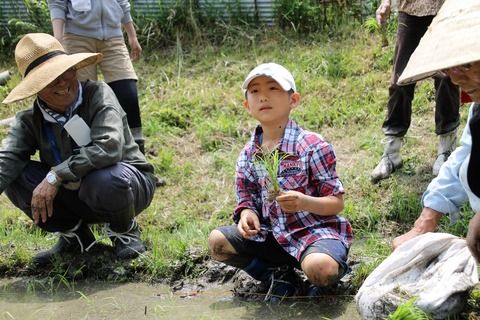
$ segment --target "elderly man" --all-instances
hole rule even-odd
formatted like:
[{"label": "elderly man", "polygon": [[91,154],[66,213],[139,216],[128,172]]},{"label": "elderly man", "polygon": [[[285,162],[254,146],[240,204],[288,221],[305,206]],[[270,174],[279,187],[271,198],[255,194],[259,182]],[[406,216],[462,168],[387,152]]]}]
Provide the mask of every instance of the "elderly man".
[{"label": "elderly man", "polygon": [[[36,95],[33,106],[17,113],[16,118],[0,150],[0,192],[4,191],[7,197],[42,229],[48,232],[57,232],[60,236],[58,242],[49,250],[35,255],[34,262],[39,265],[48,264],[54,255],[87,250],[96,241],[88,225],[94,223],[105,223],[107,233],[114,245],[119,259],[133,258],[145,250],[135,217],[151,203],[155,189],[154,167],[148,163],[135,142],[128,126],[126,115],[109,86],[102,82],[90,81],[80,82],[75,74],[78,69],[99,62],[103,55],[95,53],[66,54],[61,44],[51,35],[39,33],[25,35],[18,43],[15,50],[16,63],[23,79],[9,94],[2,103],[12,103]],[[31,159],[38,152],[38,160]]]}]

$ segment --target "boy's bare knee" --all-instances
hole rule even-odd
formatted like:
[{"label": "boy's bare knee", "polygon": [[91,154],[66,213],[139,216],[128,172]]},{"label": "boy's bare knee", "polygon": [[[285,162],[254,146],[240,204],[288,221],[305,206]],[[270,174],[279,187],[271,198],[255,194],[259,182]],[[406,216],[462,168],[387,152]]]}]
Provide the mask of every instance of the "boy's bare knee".
[{"label": "boy's bare knee", "polygon": [[208,238],[208,243],[209,253],[211,257],[217,260],[222,261],[226,259],[232,255],[231,248],[232,248],[230,244],[226,238],[221,232],[217,230],[213,230],[210,234]]},{"label": "boy's bare knee", "polygon": [[332,285],[338,282],[339,274],[339,265],[334,259],[327,255],[310,254],[306,257],[302,263],[302,268],[308,279],[310,283],[316,286],[324,287]]}]

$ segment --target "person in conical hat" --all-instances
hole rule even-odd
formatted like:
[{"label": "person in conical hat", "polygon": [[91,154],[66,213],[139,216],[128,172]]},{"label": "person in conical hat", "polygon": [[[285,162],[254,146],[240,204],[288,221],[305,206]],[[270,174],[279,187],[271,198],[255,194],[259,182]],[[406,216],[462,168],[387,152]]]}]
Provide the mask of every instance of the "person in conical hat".
[{"label": "person in conical hat", "polygon": [[461,205],[468,201],[475,214],[470,222],[467,237],[467,243],[472,254],[480,263],[480,105],[480,25],[478,21],[480,14],[480,2],[468,0],[446,0],[439,12],[432,22],[409,61],[404,71],[400,77],[398,83],[404,85],[424,79],[434,74],[441,74],[447,76],[465,92],[469,95],[473,102],[470,107],[467,123],[461,137],[460,144],[441,168],[438,176],[432,180],[422,198],[423,210],[410,231],[394,239],[393,245],[394,249],[406,241],[426,232],[433,232],[442,217],[447,215],[453,224],[459,219]]},{"label": "person in conical hat", "polygon": [[[76,75],[78,69],[97,63],[102,59],[102,55],[95,53],[67,54],[60,43],[51,35],[42,33],[32,33],[24,36],[18,43],[15,50],[15,60],[22,79],[2,102],[11,103],[34,97],[32,107],[18,112],[0,150],[0,190],[39,227],[45,231],[60,234],[58,241],[51,249],[34,255],[34,264],[47,265],[54,256],[86,251],[95,243],[95,238],[88,224],[97,223],[106,223],[107,236],[111,238],[119,258],[134,258],[146,249],[140,238],[139,229],[135,216],[142,212],[151,202],[155,188],[154,168],[145,158],[133,138],[127,123],[126,115],[110,87],[104,82],[88,80],[80,83]],[[38,160],[31,158],[38,153]]]}]

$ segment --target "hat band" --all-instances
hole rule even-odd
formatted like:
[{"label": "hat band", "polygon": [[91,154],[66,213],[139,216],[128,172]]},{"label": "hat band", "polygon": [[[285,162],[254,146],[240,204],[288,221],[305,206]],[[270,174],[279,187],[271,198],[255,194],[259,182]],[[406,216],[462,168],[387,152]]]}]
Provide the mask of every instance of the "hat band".
[{"label": "hat band", "polygon": [[31,63],[29,65],[26,69],[24,77],[33,69],[44,62],[58,55],[65,54],[67,54],[63,51],[59,50],[55,50],[55,51],[48,52],[48,53],[36,59]]}]

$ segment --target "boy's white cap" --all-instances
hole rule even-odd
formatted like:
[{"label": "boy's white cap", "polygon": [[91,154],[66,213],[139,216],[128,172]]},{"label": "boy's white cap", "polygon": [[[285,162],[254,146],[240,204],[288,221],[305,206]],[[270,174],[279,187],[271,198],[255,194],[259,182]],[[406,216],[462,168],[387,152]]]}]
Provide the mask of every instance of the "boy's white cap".
[{"label": "boy's white cap", "polygon": [[260,65],[255,68],[249,73],[242,86],[244,94],[248,88],[249,83],[255,78],[261,76],[267,76],[273,79],[286,91],[293,89],[294,92],[296,92],[296,88],[293,76],[287,69],[280,65],[275,63],[265,63]]}]

